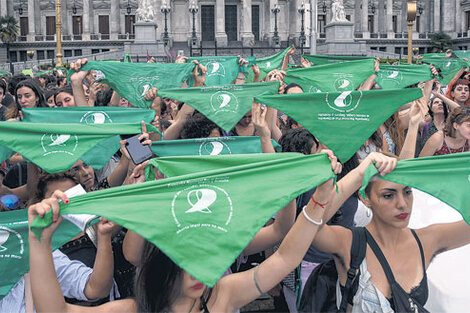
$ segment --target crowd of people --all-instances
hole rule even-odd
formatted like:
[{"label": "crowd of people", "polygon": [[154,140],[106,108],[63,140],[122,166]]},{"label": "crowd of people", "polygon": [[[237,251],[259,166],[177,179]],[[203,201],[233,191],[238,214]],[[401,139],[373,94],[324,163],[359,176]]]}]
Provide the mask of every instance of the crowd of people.
[{"label": "crowd of people", "polygon": [[[135,165],[126,148],[126,139],[121,140],[119,149],[103,169],[96,169],[79,159],[67,172],[49,173],[16,153],[0,165],[0,216],[14,210],[28,210],[29,223],[52,210],[54,223],[45,229],[40,240],[30,231],[29,240],[30,269],[0,302],[0,312],[173,312],[235,312],[265,293],[270,293],[275,299],[276,310],[280,312],[297,312],[300,297],[316,297],[302,294],[307,279],[320,264],[333,260],[338,274],[336,301],[338,309],[348,278],[354,227],[365,226],[367,236],[373,238],[386,259],[397,284],[410,300],[410,312],[425,312],[428,290],[426,270],[437,254],[470,244],[470,228],[464,221],[430,226],[415,231],[408,227],[413,204],[413,188],[379,178],[394,170],[398,160],[468,152],[470,148],[470,85],[467,69],[459,70],[448,86],[440,86],[437,67],[429,66],[434,78],[409,87],[420,87],[424,97],[403,106],[385,121],[350,159],[341,163],[329,148],[290,116],[259,103],[253,103],[250,109],[229,133],[186,103],[160,96],[157,88],[149,89],[145,95],[156,115],[151,124],[162,133],[147,132],[144,126],[139,140],[145,145],[151,145],[152,141],[215,137],[246,136],[259,136],[263,153],[297,152],[306,155],[326,153],[338,185],[331,179],[296,197],[261,228],[234,264],[212,288],[204,285],[176,264],[156,246],[135,232],[103,218],[93,226],[53,252],[51,240],[61,221],[60,203],[70,203],[66,191],[78,184],[87,192],[130,184],[144,183],[146,162]],[[0,122],[5,123],[20,123],[23,119],[23,110],[28,108],[109,107],[132,108],[133,104],[99,79],[99,72],[80,70],[88,61],[83,59],[71,64],[69,78],[60,70],[34,77],[22,75],[5,75],[0,78]],[[392,298],[398,297],[383,268],[384,261],[368,246],[353,292],[347,298],[348,312],[400,312]],[[254,81],[280,81],[279,94],[306,93],[297,83],[284,84],[289,61],[295,49],[290,49],[280,66],[261,79],[257,64],[248,69],[254,72]],[[205,86],[207,70],[203,63],[180,56],[176,63],[194,62],[193,87]],[[372,164],[380,173],[368,183],[364,198],[358,194],[366,170]],[[357,90],[380,89],[374,73]],[[245,74],[241,71],[232,84],[245,84]],[[367,226],[356,218],[362,208],[367,216]],[[318,66],[303,58],[297,68]],[[255,258],[259,265],[253,267],[239,265]],[[240,56],[239,64],[248,68],[249,62]],[[273,140],[281,146],[283,152],[276,152]],[[375,61],[375,73],[380,72],[380,61]],[[162,173],[157,172],[156,179],[165,179]],[[185,82],[180,88],[191,88]]]}]

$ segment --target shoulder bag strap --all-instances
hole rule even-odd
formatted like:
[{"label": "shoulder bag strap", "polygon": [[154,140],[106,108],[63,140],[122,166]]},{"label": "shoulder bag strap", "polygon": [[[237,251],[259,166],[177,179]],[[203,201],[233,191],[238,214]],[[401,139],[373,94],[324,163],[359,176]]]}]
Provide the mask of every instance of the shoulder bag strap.
[{"label": "shoulder bag strap", "polygon": [[352,233],[352,238],[350,267],[347,273],[347,279],[341,301],[339,312],[346,312],[348,301],[349,296],[351,291],[354,280],[357,275],[357,271],[360,265],[365,257],[367,244],[366,243],[366,235],[364,227],[356,227],[351,229]]}]

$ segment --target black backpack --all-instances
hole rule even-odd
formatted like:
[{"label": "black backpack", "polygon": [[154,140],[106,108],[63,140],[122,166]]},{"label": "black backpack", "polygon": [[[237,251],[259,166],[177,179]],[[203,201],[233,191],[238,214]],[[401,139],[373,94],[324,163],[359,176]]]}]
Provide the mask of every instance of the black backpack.
[{"label": "black backpack", "polygon": [[305,285],[302,295],[298,312],[346,312],[348,300],[351,296],[350,294],[353,288],[353,283],[360,274],[357,270],[365,257],[367,244],[365,227],[351,228],[353,236],[351,248],[351,258],[350,267],[347,274],[348,276],[342,296],[340,308],[338,311],[336,304],[336,287],[338,276],[334,260],[331,260],[321,264],[314,269],[310,275]]}]

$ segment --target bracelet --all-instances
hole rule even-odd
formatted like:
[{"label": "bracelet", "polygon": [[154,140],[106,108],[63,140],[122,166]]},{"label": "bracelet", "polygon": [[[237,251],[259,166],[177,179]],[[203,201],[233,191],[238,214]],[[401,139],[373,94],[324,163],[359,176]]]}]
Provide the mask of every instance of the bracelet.
[{"label": "bracelet", "polygon": [[306,205],[305,205],[302,210],[304,216],[307,220],[313,224],[318,225],[316,226],[321,226],[323,224],[323,220],[321,219],[319,222],[314,220],[308,216],[308,213],[307,215],[305,208],[306,210]]},{"label": "bracelet", "polygon": [[317,202],[314,198],[314,194],[312,194],[311,199],[314,204],[314,207],[318,205],[319,206],[324,209],[325,207],[328,203],[329,202],[327,202],[323,204],[319,202]]}]

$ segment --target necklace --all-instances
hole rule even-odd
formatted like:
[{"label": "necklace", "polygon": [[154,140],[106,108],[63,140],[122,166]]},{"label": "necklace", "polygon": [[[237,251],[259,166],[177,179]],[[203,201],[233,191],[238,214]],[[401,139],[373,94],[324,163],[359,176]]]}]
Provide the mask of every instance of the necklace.
[{"label": "necklace", "polygon": [[196,303],[196,300],[198,299],[195,299],[189,311],[187,312],[190,313],[191,313]]}]

